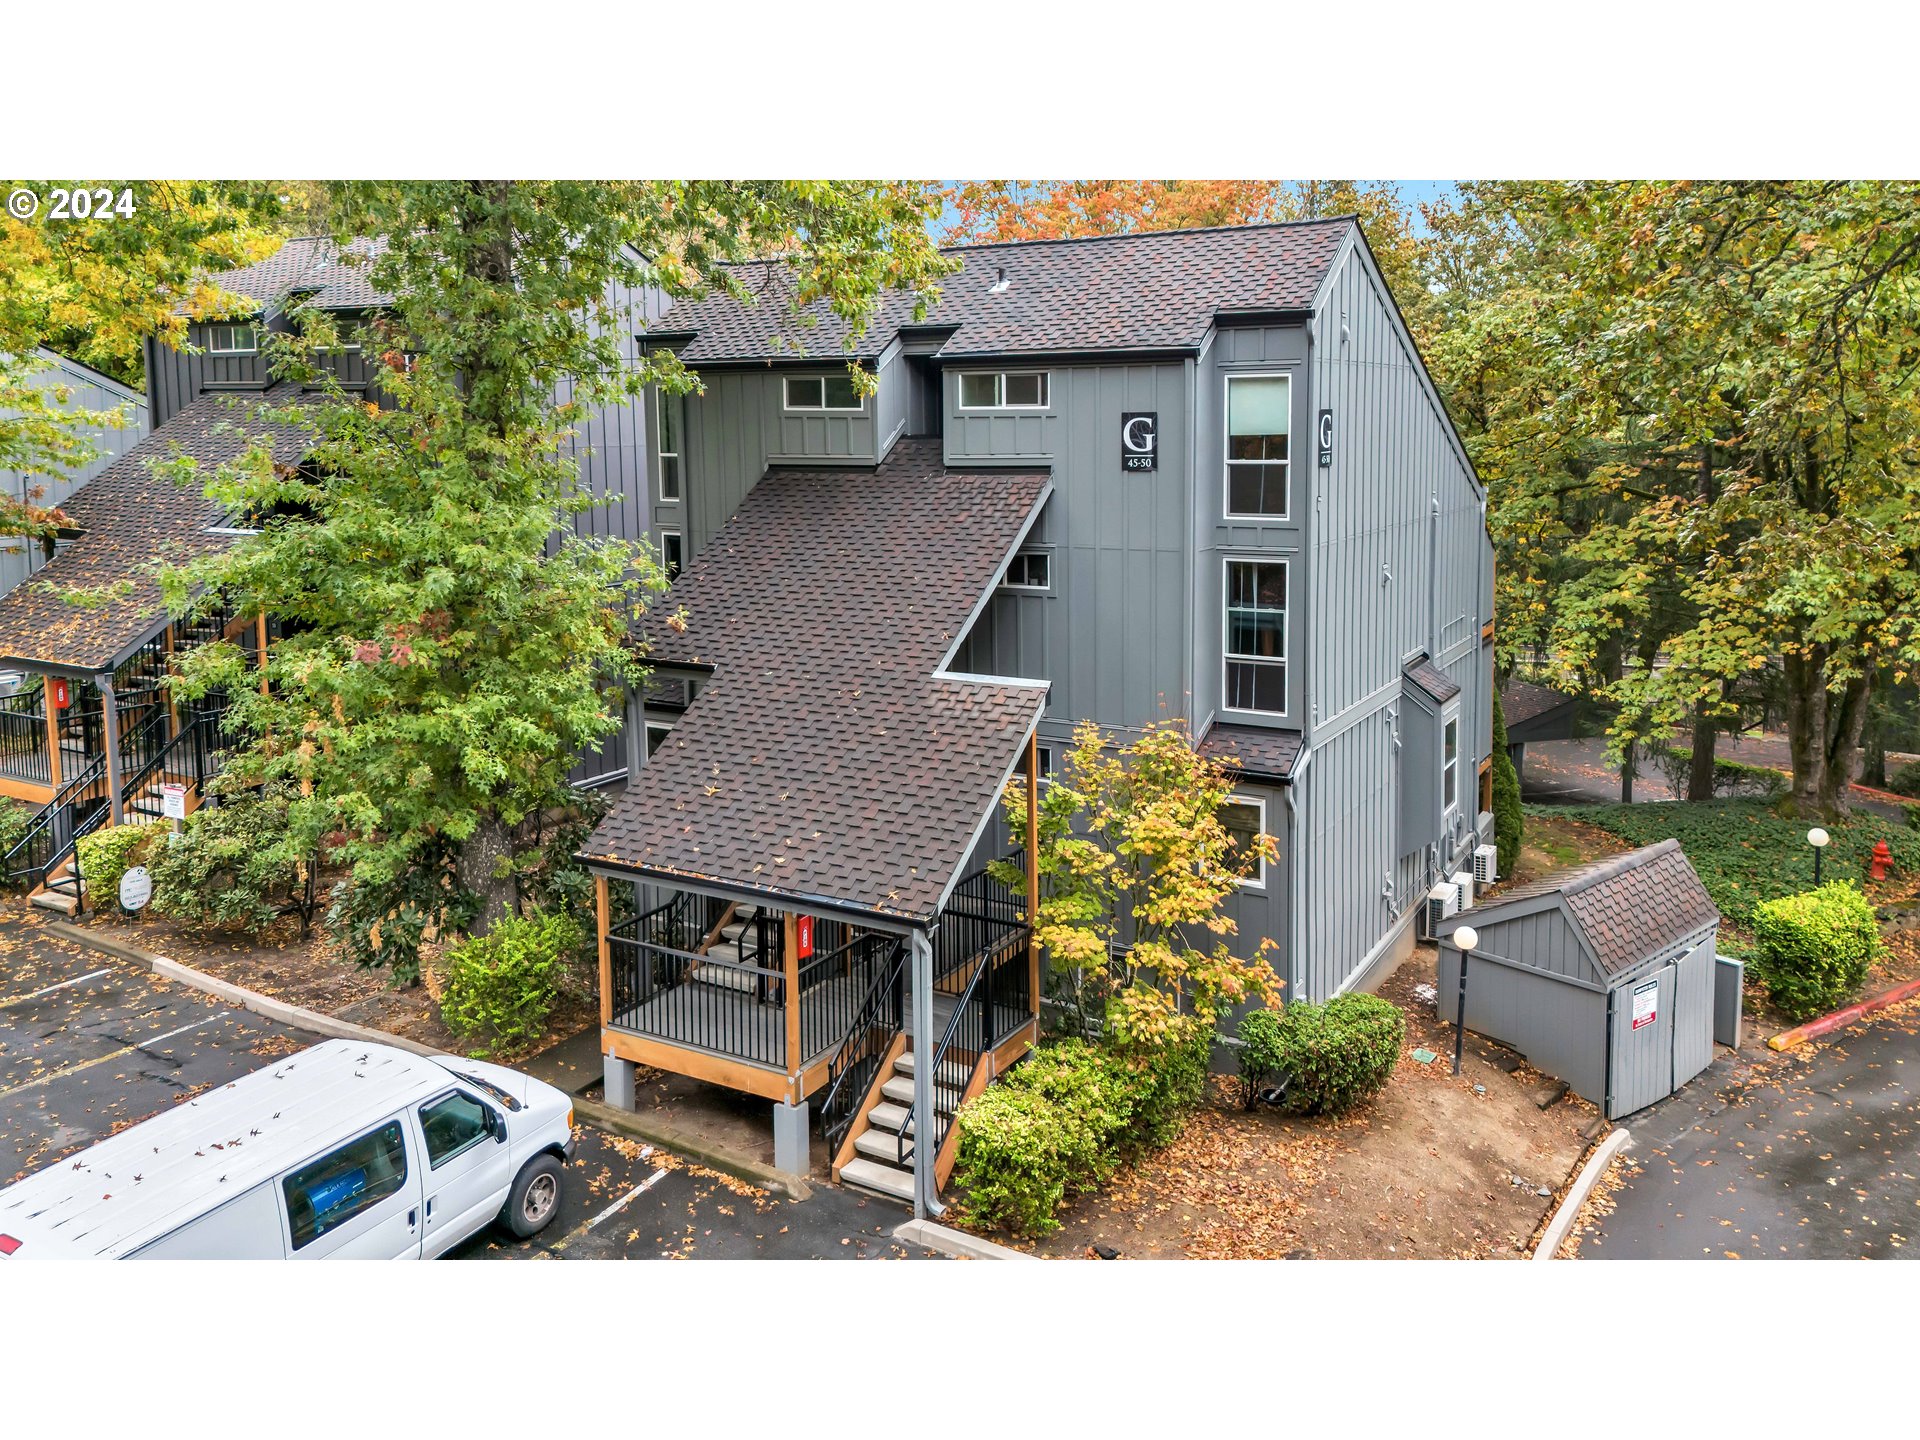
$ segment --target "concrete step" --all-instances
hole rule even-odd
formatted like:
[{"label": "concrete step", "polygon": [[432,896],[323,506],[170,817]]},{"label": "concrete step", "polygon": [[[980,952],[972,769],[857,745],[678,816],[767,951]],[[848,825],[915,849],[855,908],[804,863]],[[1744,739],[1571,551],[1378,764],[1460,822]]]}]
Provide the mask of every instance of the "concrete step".
[{"label": "concrete step", "polygon": [[870,1159],[856,1158],[841,1168],[840,1179],[844,1183],[895,1199],[911,1203],[913,1199],[913,1179],[911,1173],[895,1166],[882,1164]]},{"label": "concrete step", "polygon": [[78,901],[71,895],[59,891],[43,890],[34,894],[30,899],[35,906],[69,916],[76,914],[79,907]]},{"label": "concrete step", "polygon": [[887,1166],[898,1166],[900,1143],[896,1132],[869,1129],[856,1138],[855,1147],[859,1153]]},{"label": "concrete step", "polygon": [[[971,1077],[971,1067],[963,1062],[950,1059],[942,1062],[935,1083],[963,1091]],[[915,1056],[913,1051],[906,1051],[896,1058],[894,1066],[896,1073],[912,1076],[915,1072]]]},{"label": "concrete step", "polygon": [[[882,1086],[882,1094],[889,1099],[911,1108],[914,1100],[914,1080],[905,1076],[896,1075]],[[943,1086],[934,1086],[934,1102],[937,1109],[944,1113],[951,1113],[958,1109],[962,1096],[962,1090]]]},{"label": "concrete step", "polygon": [[910,1106],[886,1102],[874,1106],[869,1113],[869,1123],[872,1128],[885,1131],[891,1134],[898,1134],[904,1127],[908,1134],[914,1133]]}]

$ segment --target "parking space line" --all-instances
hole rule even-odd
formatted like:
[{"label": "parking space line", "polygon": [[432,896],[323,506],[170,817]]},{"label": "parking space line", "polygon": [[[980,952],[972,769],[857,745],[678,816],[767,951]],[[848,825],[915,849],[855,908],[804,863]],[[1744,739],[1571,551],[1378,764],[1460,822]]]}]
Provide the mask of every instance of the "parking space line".
[{"label": "parking space line", "polygon": [[94,1058],[55,1070],[0,1091],[0,1099],[55,1081],[66,1078],[85,1069],[115,1060],[200,1027],[230,1013],[224,1009],[159,1036],[149,1037]]},{"label": "parking space line", "polygon": [[611,1205],[586,1222],[584,1231],[590,1231],[622,1209],[633,1200],[650,1189],[670,1173],[666,1169],[657,1170],[646,1180],[640,1183]]},{"label": "parking space line", "polygon": [[111,973],[111,967],[104,967],[89,973],[50,985],[28,994],[0,1001],[0,1008],[5,1008],[30,1001]]}]

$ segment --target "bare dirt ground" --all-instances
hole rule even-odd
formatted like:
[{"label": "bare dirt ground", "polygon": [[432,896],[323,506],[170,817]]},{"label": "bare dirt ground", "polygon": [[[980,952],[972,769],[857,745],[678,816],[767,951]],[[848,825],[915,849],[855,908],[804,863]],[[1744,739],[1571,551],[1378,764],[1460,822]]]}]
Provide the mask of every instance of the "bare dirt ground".
[{"label": "bare dirt ground", "polygon": [[[91,910],[75,923],[229,982],[308,1009],[456,1053],[466,1053],[477,1046],[453,1035],[439,1019],[437,997],[439,989],[431,947],[426,957],[426,976],[421,984],[395,987],[386,971],[361,969],[342,953],[317,918],[308,937],[300,937],[297,917],[285,916],[258,937],[239,931],[197,930],[148,911],[131,920]],[[596,1003],[590,993],[563,998],[540,1041],[518,1052],[504,1052],[493,1057],[511,1064],[597,1021]]]},{"label": "bare dirt ground", "polygon": [[[1511,1054],[1469,1035],[1461,1077],[1450,1075],[1451,1031],[1434,1017],[1431,1001],[1415,992],[1433,979],[1433,951],[1421,946],[1380,990],[1408,1012],[1407,1048],[1385,1091],[1347,1118],[1311,1119],[1240,1110],[1230,1080],[1218,1079],[1212,1096],[1175,1144],[1124,1169],[1107,1188],[1072,1205],[1061,1231],[1028,1249],[1050,1257],[1088,1256],[1099,1243],[1129,1258],[1514,1258],[1525,1254],[1556,1193],[1586,1151],[1595,1108],[1569,1095],[1542,1109],[1535,1100],[1551,1083]],[[1411,1056],[1422,1047],[1437,1056],[1424,1066]]]}]

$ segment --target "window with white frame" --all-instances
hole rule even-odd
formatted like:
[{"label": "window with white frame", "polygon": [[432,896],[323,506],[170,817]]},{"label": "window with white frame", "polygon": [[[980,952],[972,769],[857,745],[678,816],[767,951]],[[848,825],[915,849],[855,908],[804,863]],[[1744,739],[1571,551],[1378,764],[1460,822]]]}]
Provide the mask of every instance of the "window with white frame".
[{"label": "window with white frame", "polygon": [[648,721],[646,725],[646,752],[648,757],[652,756],[666,740],[674,726],[670,723]]},{"label": "window with white frame", "polygon": [[1288,575],[1285,561],[1228,560],[1225,566],[1224,642],[1224,709],[1283,714],[1286,708],[1287,603]]},{"label": "window with white frame", "polygon": [[208,352],[215,354],[257,354],[257,337],[255,329],[251,324],[215,324],[208,327]]},{"label": "window with white frame", "polygon": [[1009,371],[1005,372],[963,372],[958,377],[960,408],[965,409],[1045,409],[1048,404],[1048,373],[1043,371]]},{"label": "window with white frame", "polygon": [[659,476],[659,499],[664,502],[678,501],[681,497],[681,460],[677,434],[677,397],[662,392],[657,395],[657,438],[660,467]]},{"label": "window with white frame", "polygon": [[1457,808],[1459,793],[1459,719],[1455,716],[1445,720],[1443,732],[1443,809],[1450,812]]},{"label": "window with white frame", "polygon": [[662,562],[669,581],[676,579],[681,571],[683,560],[683,541],[681,532],[663,529],[660,533]]},{"label": "window with white frame", "polygon": [[790,376],[784,377],[784,402],[786,410],[801,411],[861,411],[864,402],[856,390],[851,375],[844,372],[822,375]]},{"label": "window with white frame", "polygon": [[1229,516],[1286,518],[1289,505],[1290,379],[1283,375],[1233,375],[1226,381],[1226,511]]},{"label": "window with white frame", "polygon": [[1266,861],[1259,849],[1259,837],[1265,833],[1265,801],[1259,797],[1235,794],[1220,807],[1218,817],[1229,841],[1229,859],[1237,863],[1250,854],[1260,855],[1254,866],[1240,883],[1244,888],[1263,889],[1266,881]]},{"label": "window with white frame", "polygon": [[1045,550],[1020,551],[1010,561],[1002,584],[1005,589],[1028,592],[1047,592],[1051,590],[1050,552]]},{"label": "window with white frame", "polygon": [[1036,747],[1036,767],[1040,786],[1043,790],[1052,783],[1055,759],[1053,746],[1039,743]]}]

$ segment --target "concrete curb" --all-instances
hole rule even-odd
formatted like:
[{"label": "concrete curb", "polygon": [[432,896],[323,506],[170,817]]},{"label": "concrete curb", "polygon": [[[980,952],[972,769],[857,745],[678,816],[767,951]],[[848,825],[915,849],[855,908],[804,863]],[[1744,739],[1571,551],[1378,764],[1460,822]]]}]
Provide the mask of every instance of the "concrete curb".
[{"label": "concrete curb", "polygon": [[[203,973],[112,936],[98,934],[63,921],[52,920],[43,927],[52,935],[142,966],[156,974],[276,1022],[333,1038],[344,1038],[388,1045],[428,1057],[449,1053],[400,1036],[348,1022],[267,996]],[[603,1130],[641,1140],[708,1167],[803,1202],[812,1196],[807,1180],[720,1148],[673,1128],[578,1096],[571,1097],[577,1117]]]},{"label": "concrete curb", "polygon": [[1770,1037],[1765,1044],[1774,1051],[1782,1051],[1848,1026],[1872,1014],[1920,994],[1920,980],[1913,980],[1881,994],[1835,1011]]},{"label": "concrete curb", "polygon": [[1620,1128],[1611,1132],[1588,1159],[1549,1222],[1531,1257],[1535,1261],[1554,1260],[1572,1227],[1579,1210],[1617,1155],[1633,1144],[1630,1129]]},{"label": "concrete curb", "polygon": [[1038,1257],[928,1220],[914,1219],[903,1223],[893,1232],[896,1239],[944,1254],[952,1258],[990,1260],[1036,1261]]}]

